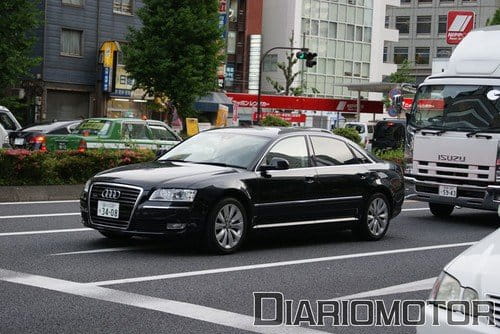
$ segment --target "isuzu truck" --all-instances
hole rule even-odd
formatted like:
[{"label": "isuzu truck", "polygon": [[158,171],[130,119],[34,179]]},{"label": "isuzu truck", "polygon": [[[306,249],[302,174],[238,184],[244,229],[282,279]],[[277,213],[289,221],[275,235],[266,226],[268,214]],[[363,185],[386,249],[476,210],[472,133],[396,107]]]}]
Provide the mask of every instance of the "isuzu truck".
[{"label": "isuzu truck", "polygon": [[428,202],[431,211],[435,216],[444,217],[449,216],[456,206],[499,211],[500,195],[500,25],[472,31],[456,48],[450,59],[448,69],[444,72],[428,77],[418,88],[411,110],[407,116],[407,140],[405,146],[405,177],[407,184],[414,188],[415,194],[413,199]]}]

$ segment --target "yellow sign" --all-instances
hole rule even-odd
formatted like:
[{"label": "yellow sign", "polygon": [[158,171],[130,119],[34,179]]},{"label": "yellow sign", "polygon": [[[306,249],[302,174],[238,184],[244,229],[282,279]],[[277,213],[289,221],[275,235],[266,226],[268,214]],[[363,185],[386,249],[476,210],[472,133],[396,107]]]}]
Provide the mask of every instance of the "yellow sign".
[{"label": "yellow sign", "polygon": [[106,67],[111,68],[113,67],[114,59],[114,52],[119,50],[119,47],[116,41],[107,41],[102,44],[101,50],[103,53],[103,66]]},{"label": "yellow sign", "polygon": [[216,121],[215,122],[215,127],[223,127],[227,126],[227,121],[228,117],[229,109],[227,106],[219,104]]},{"label": "yellow sign", "polygon": [[199,133],[199,130],[198,119],[194,118],[186,118],[187,135],[190,137],[195,135]]}]

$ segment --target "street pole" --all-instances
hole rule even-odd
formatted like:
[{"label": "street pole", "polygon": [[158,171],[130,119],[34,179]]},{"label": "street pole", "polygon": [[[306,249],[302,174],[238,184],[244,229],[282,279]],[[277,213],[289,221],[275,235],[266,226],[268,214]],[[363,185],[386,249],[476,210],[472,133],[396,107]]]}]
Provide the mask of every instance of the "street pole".
[{"label": "street pole", "polygon": [[263,64],[265,59],[269,54],[271,52],[275,50],[281,50],[298,51],[307,52],[310,50],[306,48],[284,47],[274,47],[265,52],[264,54],[261,58],[259,68],[259,83],[258,88],[257,109],[257,122],[260,122],[262,118],[261,98],[262,96],[262,80]]}]

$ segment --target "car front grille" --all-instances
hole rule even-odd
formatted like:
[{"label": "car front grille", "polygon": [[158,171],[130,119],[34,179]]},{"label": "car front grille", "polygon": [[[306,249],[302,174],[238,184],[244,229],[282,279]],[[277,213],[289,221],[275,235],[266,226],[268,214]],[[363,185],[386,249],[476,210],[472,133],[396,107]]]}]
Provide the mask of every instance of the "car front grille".
[{"label": "car front grille", "polygon": [[427,176],[448,178],[452,179],[472,181],[495,181],[495,167],[454,163],[444,163],[429,161],[422,161],[414,160],[414,170],[418,171],[418,174]]},{"label": "car front grille", "polygon": [[487,295],[490,301],[491,301],[493,305],[493,308],[492,321],[496,327],[500,328],[500,295],[490,295],[492,294]]},{"label": "car front grille", "polygon": [[[89,211],[92,225],[100,225],[124,229],[128,227],[134,211],[137,202],[142,192],[141,188],[129,186],[114,184],[97,183],[92,185],[89,200]],[[118,219],[97,216],[98,201],[103,201],[119,203],[119,215]],[[103,196],[103,192],[108,189],[111,190],[116,190],[120,192],[120,195],[118,199],[108,199]]]}]

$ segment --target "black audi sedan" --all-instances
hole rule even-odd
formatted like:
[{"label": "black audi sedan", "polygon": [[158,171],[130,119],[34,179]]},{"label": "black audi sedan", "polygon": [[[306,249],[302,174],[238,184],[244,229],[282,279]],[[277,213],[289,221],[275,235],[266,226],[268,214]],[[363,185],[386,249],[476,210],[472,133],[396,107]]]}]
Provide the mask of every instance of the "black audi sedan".
[{"label": "black audi sedan", "polygon": [[203,244],[216,253],[231,253],[239,249],[250,231],[295,226],[344,223],[364,240],[379,240],[386,234],[391,219],[400,213],[404,197],[403,177],[400,167],[392,163],[381,161],[362,150],[354,143],[323,130],[292,128],[224,128],[203,132],[181,143],[153,162],[116,168],[98,174],[86,183],[80,202],[84,225],[97,230],[108,238],[125,239],[134,236],[159,236],[189,233],[196,233],[203,238]]}]

